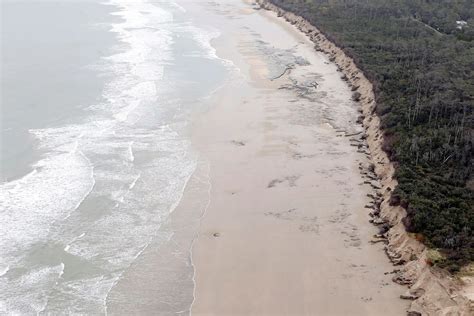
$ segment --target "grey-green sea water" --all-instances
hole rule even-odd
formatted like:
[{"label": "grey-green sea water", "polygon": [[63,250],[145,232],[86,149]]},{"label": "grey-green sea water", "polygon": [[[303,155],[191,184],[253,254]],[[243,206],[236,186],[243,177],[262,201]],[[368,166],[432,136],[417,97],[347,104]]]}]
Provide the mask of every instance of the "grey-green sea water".
[{"label": "grey-green sea water", "polygon": [[196,166],[197,156],[190,144],[188,129],[191,114],[203,106],[205,100],[232,73],[232,65],[216,56],[210,42],[220,35],[219,29],[195,20],[192,14],[172,0],[160,1],[136,0],[130,1],[112,0],[105,2],[99,0],[69,1],[1,0],[1,112],[0,173],[0,313],[36,314],[105,313],[107,295],[120,276],[149,243],[168,239],[160,227],[178,202],[185,186]]}]

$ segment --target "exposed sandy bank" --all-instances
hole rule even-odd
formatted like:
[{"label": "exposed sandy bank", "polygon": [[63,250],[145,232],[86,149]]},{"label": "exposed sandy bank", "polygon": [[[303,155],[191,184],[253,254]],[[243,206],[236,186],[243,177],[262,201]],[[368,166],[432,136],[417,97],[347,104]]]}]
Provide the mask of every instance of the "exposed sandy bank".
[{"label": "exposed sandy bank", "polygon": [[463,289],[461,283],[444,272],[426,265],[427,250],[423,245],[408,235],[401,221],[406,214],[403,208],[389,205],[390,192],[396,187],[397,183],[393,177],[395,169],[382,149],[383,134],[380,130],[380,120],[374,112],[375,105],[372,85],[354,63],[344,52],[331,42],[316,28],[304,19],[289,12],[284,11],[265,0],[257,1],[266,9],[274,11],[279,16],[296,26],[310,38],[316,45],[316,49],[326,53],[333,62],[337,64],[340,70],[344,75],[349,85],[361,94],[360,101],[362,112],[361,120],[365,130],[366,143],[368,147],[367,151],[373,163],[374,169],[362,166],[364,174],[375,181],[374,186],[374,223],[380,226],[387,222],[390,226],[389,231],[379,236],[381,240],[387,239],[386,253],[399,271],[393,278],[395,282],[408,285],[409,289],[402,297],[411,301],[409,312],[413,315],[419,313],[423,315],[470,315],[473,311],[469,306],[473,304],[464,295],[471,295],[472,287]]}]

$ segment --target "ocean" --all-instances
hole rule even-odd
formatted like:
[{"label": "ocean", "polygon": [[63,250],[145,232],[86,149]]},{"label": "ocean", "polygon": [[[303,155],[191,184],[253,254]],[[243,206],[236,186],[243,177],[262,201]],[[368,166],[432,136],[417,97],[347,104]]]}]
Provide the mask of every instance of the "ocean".
[{"label": "ocean", "polygon": [[80,1],[1,0],[1,45],[0,234],[0,313],[37,314],[79,313],[102,314],[107,312],[107,296],[120,277],[152,241],[154,245],[167,242],[170,232],[160,230],[180,200],[187,182],[195,170],[199,157],[190,140],[190,126],[193,115],[206,108],[206,100],[236,71],[230,62],[219,58],[210,42],[220,36],[220,31],[211,23],[201,19],[173,0],[151,1],[90,0]]}]

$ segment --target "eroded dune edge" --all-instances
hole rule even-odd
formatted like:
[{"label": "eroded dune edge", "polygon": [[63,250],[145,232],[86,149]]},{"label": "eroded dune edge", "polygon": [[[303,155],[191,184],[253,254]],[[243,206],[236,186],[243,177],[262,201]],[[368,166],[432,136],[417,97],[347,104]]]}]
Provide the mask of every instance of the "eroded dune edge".
[{"label": "eroded dune edge", "polygon": [[[383,142],[383,133],[380,128],[380,120],[375,111],[375,97],[372,84],[349,56],[342,50],[324,36],[322,32],[301,17],[278,7],[267,0],[256,0],[259,5],[264,9],[273,11],[307,35],[315,44],[315,49],[328,55],[331,61],[337,65],[342,77],[348,84],[354,92],[354,98],[360,102],[360,116],[358,120],[364,127],[364,133],[357,135],[352,135],[351,141],[358,144],[359,150],[365,152],[372,163],[368,165],[360,165],[359,169],[363,175],[373,188],[373,202],[366,207],[371,209],[372,222],[380,228],[380,233],[374,236],[373,243],[382,242],[386,244],[385,251],[394,266],[392,281],[408,286],[406,293],[400,297],[412,301],[407,315],[471,315],[474,311],[474,303],[469,298],[471,293],[467,289],[470,283],[466,284],[444,271],[431,266],[427,263],[429,249],[406,232],[402,220],[406,215],[406,211],[403,207],[390,205],[391,192],[398,185],[394,176],[395,168],[382,148]],[[472,280],[463,280],[467,282]]]}]

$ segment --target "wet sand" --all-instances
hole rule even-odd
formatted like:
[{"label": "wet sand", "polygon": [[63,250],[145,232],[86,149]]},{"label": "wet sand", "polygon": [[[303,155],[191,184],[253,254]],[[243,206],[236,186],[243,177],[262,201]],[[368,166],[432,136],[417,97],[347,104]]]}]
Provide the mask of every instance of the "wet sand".
[{"label": "wet sand", "polygon": [[[228,14],[251,21],[250,31],[244,27],[233,36],[220,37],[214,44],[220,57],[232,60],[241,73],[216,93],[207,112],[199,116],[193,133],[196,146],[209,166],[210,197],[192,251],[195,286],[192,315],[403,315],[408,304],[398,298],[405,288],[391,282],[390,272],[394,270],[385,255],[381,244],[371,245],[370,240],[377,231],[369,222],[369,210],[363,207],[369,202],[370,187],[364,183],[358,169],[359,164],[368,160],[352,146],[347,135],[361,130],[355,123],[357,116],[357,104],[351,101],[351,92],[327,57],[314,51],[313,44],[294,28],[270,12],[253,10],[244,3],[241,8]],[[191,198],[185,193],[183,204]]]}]

